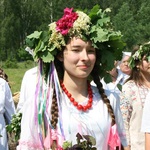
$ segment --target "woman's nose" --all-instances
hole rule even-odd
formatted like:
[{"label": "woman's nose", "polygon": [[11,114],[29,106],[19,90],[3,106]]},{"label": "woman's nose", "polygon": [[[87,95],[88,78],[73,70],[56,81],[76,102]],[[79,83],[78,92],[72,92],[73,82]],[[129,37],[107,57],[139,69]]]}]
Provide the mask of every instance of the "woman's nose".
[{"label": "woman's nose", "polygon": [[88,60],[89,59],[88,54],[89,53],[85,50],[83,50],[81,54],[81,59],[84,60]]}]

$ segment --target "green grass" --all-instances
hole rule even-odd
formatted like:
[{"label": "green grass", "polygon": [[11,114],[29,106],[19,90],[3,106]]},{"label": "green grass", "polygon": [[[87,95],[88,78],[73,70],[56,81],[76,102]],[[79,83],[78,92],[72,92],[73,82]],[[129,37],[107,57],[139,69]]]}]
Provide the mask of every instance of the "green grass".
[{"label": "green grass", "polygon": [[14,93],[20,91],[21,85],[22,80],[25,72],[29,69],[35,66],[35,65],[32,61],[30,64],[26,64],[25,62],[21,63],[18,63],[18,68],[12,69],[14,68],[3,68],[4,72],[8,75],[8,79],[10,84],[12,93]]}]

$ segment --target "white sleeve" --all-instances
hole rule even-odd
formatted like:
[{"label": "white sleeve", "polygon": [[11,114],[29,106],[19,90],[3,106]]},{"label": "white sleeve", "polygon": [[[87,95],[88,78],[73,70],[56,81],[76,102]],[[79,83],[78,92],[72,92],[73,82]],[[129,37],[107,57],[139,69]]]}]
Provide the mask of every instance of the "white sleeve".
[{"label": "white sleeve", "polygon": [[147,96],[146,100],[145,101],[143,112],[142,121],[141,130],[142,132],[146,132],[150,133],[150,92]]},{"label": "white sleeve", "polygon": [[15,107],[12,95],[10,88],[7,82],[5,82],[5,106],[4,104],[5,110],[4,115],[7,123],[9,124],[11,122],[12,116],[12,115],[16,113],[15,108]]},{"label": "white sleeve", "polygon": [[22,80],[20,92],[20,96],[19,101],[17,107],[17,112],[23,113],[22,112],[23,110],[25,105],[24,105],[27,101],[34,93],[36,85],[37,73],[37,67],[33,67],[35,68],[32,68],[27,71],[26,72],[24,75],[23,79]]},{"label": "white sleeve", "polygon": [[26,88],[28,87],[26,87],[28,83],[27,84],[28,78],[28,76],[27,71],[24,75],[23,79],[22,80],[20,92],[19,103],[18,101],[17,110],[15,111],[20,112],[22,112],[22,110],[21,110],[25,102],[26,98]]},{"label": "white sleeve", "polygon": [[125,148],[128,144],[127,143],[126,135],[125,131],[124,124],[121,111],[120,108],[120,97],[115,92],[111,95],[114,95],[114,99],[116,99],[114,101],[110,101],[111,105],[112,105],[115,117],[117,127],[119,136],[122,144]]}]

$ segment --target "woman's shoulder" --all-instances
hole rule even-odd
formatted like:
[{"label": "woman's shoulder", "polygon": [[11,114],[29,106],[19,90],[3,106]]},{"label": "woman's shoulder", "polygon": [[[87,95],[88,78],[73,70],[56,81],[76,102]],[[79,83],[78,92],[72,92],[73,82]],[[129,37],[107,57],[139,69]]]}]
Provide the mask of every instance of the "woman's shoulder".
[{"label": "woman's shoulder", "polygon": [[[109,99],[113,100],[113,99],[117,100],[115,99],[119,99],[119,95],[117,93],[107,89],[104,89],[104,92],[108,98]],[[100,94],[97,87],[95,86],[91,86],[93,91],[93,94],[98,97],[100,96]]]},{"label": "woman's shoulder", "polygon": [[35,67],[34,67],[30,69],[25,72],[25,75],[28,76],[32,75],[37,74],[37,68],[38,70],[37,66]]},{"label": "woman's shoulder", "polygon": [[4,91],[9,88],[8,82],[2,78],[0,78],[0,90],[3,91]]},{"label": "woman's shoulder", "polygon": [[0,85],[4,85],[7,84],[7,81],[4,79],[0,77]]},{"label": "woman's shoulder", "polygon": [[132,80],[130,80],[128,81],[122,85],[122,88],[129,87],[129,88],[132,87],[132,89],[135,85],[136,87],[136,83]]},{"label": "woman's shoulder", "polygon": [[35,80],[37,76],[37,67],[33,67],[35,68],[32,68],[26,71],[23,77],[23,83],[24,81],[26,85],[26,82],[31,82]]}]

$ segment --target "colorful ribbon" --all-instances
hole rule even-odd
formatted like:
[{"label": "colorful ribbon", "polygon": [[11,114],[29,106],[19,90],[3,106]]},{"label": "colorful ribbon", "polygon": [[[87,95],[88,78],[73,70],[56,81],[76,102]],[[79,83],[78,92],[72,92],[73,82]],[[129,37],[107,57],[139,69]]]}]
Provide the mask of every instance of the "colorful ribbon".
[{"label": "colorful ribbon", "polygon": [[119,148],[119,150],[121,150],[121,144],[120,137],[119,137],[116,124],[115,124],[111,127],[110,131],[109,140],[108,139],[109,150],[116,150],[117,145]]}]

